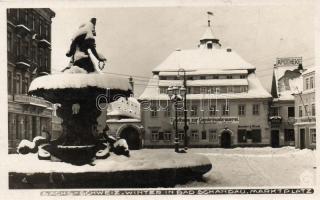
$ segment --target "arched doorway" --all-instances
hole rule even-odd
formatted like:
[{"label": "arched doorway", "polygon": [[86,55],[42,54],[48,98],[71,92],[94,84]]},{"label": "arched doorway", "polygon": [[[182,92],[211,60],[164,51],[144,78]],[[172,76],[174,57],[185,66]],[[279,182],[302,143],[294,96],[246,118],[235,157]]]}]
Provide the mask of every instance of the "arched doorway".
[{"label": "arched doorway", "polygon": [[227,129],[225,130],[223,130],[221,134],[220,141],[221,139],[220,143],[221,141],[220,145],[221,143],[221,148],[230,148],[231,146],[231,131]]},{"label": "arched doorway", "polygon": [[132,126],[128,126],[120,130],[120,135],[119,133],[120,138],[122,138],[126,140],[129,147],[129,150],[137,150],[141,148],[141,143],[139,131],[136,127]]}]

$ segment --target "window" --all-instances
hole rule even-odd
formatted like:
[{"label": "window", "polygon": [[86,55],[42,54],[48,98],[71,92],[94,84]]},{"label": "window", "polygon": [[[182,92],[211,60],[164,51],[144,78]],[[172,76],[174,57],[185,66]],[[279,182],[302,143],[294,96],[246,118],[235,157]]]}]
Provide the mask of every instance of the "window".
[{"label": "window", "polygon": [[193,94],[199,94],[200,92],[200,88],[198,87],[194,87],[193,90]]},{"label": "window", "polygon": [[271,107],[270,112],[270,116],[280,116],[280,107]]},{"label": "window", "polygon": [[152,130],[151,133],[151,141],[158,141],[159,139],[159,135],[158,131],[154,130]]},{"label": "window", "polygon": [[246,77],[246,75],[240,75],[240,79],[245,79]]},{"label": "window", "polygon": [[305,116],[308,116],[309,112],[309,109],[308,105],[305,105]]},{"label": "window", "polygon": [[294,107],[288,107],[288,117],[294,117],[295,116]]},{"label": "window", "polygon": [[213,44],[211,43],[207,43],[207,47],[208,49],[212,49]]},{"label": "window", "polygon": [[251,132],[251,138],[253,143],[260,143],[261,141],[261,129],[253,129]]},{"label": "window", "polygon": [[7,51],[10,52],[12,51],[12,33],[11,32],[7,32]]},{"label": "window", "polygon": [[233,93],[234,92],[233,87],[227,87],[227,93]]},{"label": "window", "polygon": [[227,79],[232,79],[234,77],[231,75],[227,75]]},{"label": "window", "polygon": [[298,110],[299,108],[299,117],[302,117],[303,115],[302,106],[299,106]]},{"label": "window", "polygon": [[238,115],[243,116],[245,115],[245,105],[239,105],[238,108]]},{"label": "window", "polygon": [[158,134],[158,138],[159,140],[163,140],[164,138],[164,133],[161,131],[159,131]]},{"label": "window", "polygon": [[165,87],[160,87],[160,93],[162,94],[166,94],[167,92],[167,88]]},{"label": "window", "polygon": [[21,84],[21,76],[22,75],[18,74],[16,76],[16,94],[21,94],[21,88],[20,90],[21,86],[20,88]]},{"label": "window", "polygon": [[16,51],[16,55],[19,56],[20,56],[21,50],[20,52],[21,48],[21,38],[18,37],[16,40],[17,42]]},{"label": "window", "polygon": [[229,115],[229,105],[224,104],[223,106],[222,104],[222,115]]},{"label": "window", "polygon": [[28,88],[29,80],[26,76],[25,79],[23,82],[23,86],[22,91],[23,89],[22,93],[25,94],[28,92]]},{"label": "window", "polygon": [[201,87],[200,90],[201,95],[202,94],[206,94],[207,92],[206,87]]},{"label": "window", "polygon": [[306,78],[306,90],[310,89],[309,88],[309,78]]},{"label": "window", "polygon": [[314,77],[310,77],[310,89],[313,89],[314,87]]},{"label": "window", "polygon": [[170,141],[171,139],[171,133],[169,132],[165,132],[163,136],[165,136],[162,138],[166,141]]},{"label": "window", "polygon": [[199,141],[199,139],[198,130],[192,130],[191,135],[191,140],[194,141]]},{"label": "window", "polygon": [[12,94],[12,72],[8,71],[7,77],[8,75],[7,79],[7,82],[8,94]]},{"label": "window", "polygon": [[165,111],[165,115],[166,117],[170,117],[171,115],[171,111],[169,106],[168,106]]},{"label": "window", "polygon": [[32,29],[35,30],[35,17],[36,16],[32,15]]},{"label": "window", "polygon": [[193,76],[187,76],[187,80],[193,80],[194,79]]},{"label": "window", "polygon": [[284,140],[288,142],[291,141],[295,141],[294,130],[295,129],[285,129],[284,132],[285,136],[284,134]]},{"label": "window", "polygon": [[207,138],[207,133],[204,129],[201,133],[201,138],[202,140],[206,140]]},{"label": "window", "polygon": [[157,117],[158,115],[157,108],[155,104],[151,105],[151,111],[150,109],[151,117]]},{"label": "window", "polygon": [[212,105],[214,106],[210,106],[209,111],[209,115],[212,116],[216,115],[217,108],[216,110],[216,105]]},{"label": "window", "polygon": [[192,105],[191,110],[191,116],[197,116],[198,111],[198,107],[196,105]]},{"label": "window", "polygon": [[314,116],[315,116],[315,111],[316,113],[315,108],[315,104],[310,105],[312,106],[311,111],[311,115]]},{"label": "window", "polygon": [[209,129],[209,141],[212,141],[217,139],[216,130],[217,129]]},{"label": "window", "polygon": [[309,131],[310,131],[311,141],[312,143],[316,143],[316,129],[314,128],[310,128]]},{"label": "window", "polygon": [[241,143],[246,143],[247,142],[246,131],[245,129],[238,129],[238,142]]},{"label": "window", "polygon": [[259,111],[260,105],[258,104],[253,104],[253,115],[259,115]]},{"label": "window", "polygon": [[219,76],[217,75],[213,75],[213,79],[219,79]]},{"label": "window", "polygon": [[206,78],[206,76],[200,76],[201,81],[202,80],[205,80]]}]

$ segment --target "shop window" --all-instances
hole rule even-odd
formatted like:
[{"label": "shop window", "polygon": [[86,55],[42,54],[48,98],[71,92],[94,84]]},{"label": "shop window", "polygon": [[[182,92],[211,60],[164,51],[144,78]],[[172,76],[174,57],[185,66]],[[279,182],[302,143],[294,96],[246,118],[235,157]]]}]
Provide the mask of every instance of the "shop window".
[{"label": "shop window", "polygon": [[284,132],[285,136],[284,134],[284,140],[287,141],[295,141],[294,130],[295,129],[285,129]]},{"label": "shop window", "polygon": [[202,140],[206,140],[207,138],[207,133],[204,129],[201,133],[201,138]]},{"label": "shop window", "polygon": [[246,143],[247,141],[246,130],[244,129],[238,129],[238,143]]},{"label": "shop window", "polygon": [[295,117],[294,107],[288,107],[288,117]]},{"label": "shop window", "polygon": [[198,130],[193,130],[191,133],[191,140],[194,141],[199,141],[199,139]]},{"label": "shop window", "polygon": [[313,128],[308,129],[310,130],[311,141],[312,143],[316,143],[316,130],[317,129]]},{"label": "shop window", "polygon": [[253,143],[260,143],[261,141],[261,129],[253,129],[251,132],[251,138]]},{"label": "shop window", "polygon": [[159,139],[159,135],[158,131],[154,130],[152,130],[151,133],[151,140],[154,141],[158,141]]},{"label": "shop window", "polygon": [[171,139],[171,133],[169,132],[165,132],[163,136],[163,140],[168,141],[172,140]]}]

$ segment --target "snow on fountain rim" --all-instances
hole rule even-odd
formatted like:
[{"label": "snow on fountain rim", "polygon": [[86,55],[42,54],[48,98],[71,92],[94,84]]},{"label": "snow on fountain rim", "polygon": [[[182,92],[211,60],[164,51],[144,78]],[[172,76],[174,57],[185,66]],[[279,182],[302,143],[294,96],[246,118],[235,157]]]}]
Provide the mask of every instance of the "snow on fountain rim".
[{"label": "snow on fountain rim", "polygon": [[200,166],[212,164],[206,156],[189,153],[180,153],[182,154],[175,153],[173,149],[171,153],[164,151],[155,152],[147,149],[141,149],[143,150],[130,151],[130,157],[116,155],[112,153],[107,159],[97,160],[94,161],[94,167],[88,164],[81,166],[76,166],[68,163],[39,160],[36,154],[29,154],[25,155],[17,154],[11,154],[7,163],[10,165],[10,171],[20,173],[49,173],[53,172],[70,173],[93,172],[107,172],[126,171],[147,170],[151,170],[171,168],[179,168]]},{"label": "snow on fountain rim", "polygon": [[76,88],[83,88],[91,86],[92,87],[96,87],[106,89],[118,89],[126,91],[131,89],[128,79],[124,78],[114,77],[105,73],[91,73],[87,74],[81,73],[65,73],[61,74],[55,74],[43,76],[39,77],[32,81],[29,88],[29,92],[34,91],[38,89],[53,89]]}]

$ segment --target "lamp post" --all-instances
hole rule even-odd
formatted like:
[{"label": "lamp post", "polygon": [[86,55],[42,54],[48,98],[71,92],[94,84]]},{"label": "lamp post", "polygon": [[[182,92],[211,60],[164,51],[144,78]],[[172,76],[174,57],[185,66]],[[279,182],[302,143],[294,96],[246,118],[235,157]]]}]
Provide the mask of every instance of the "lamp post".
[{"label": "lamp post", "polygon": [[175,152],[179,153],[179,144],[178,127],[178,119],[177,106],[179,100],[180,102],[181,98],[181,97],[178,92],[179,92],[179,88],[175,86],[173,87],[169,87],[167,91],[168,92],[169,98],[174,104],[175,112],[175,139],[174,144],[175,148]]},{"label": "lamp post", "polygon": [[179,72],[183,72],[183,86],[180,90],[182,97],[183,95],[184,103],[184,134],[184,149],[187,150],[188,148],[188,138],[187,133],[188,129],[187,120],[187,96],[186,98],[187,93],[186,76],[186,70],[182,68],[181,67],[178,71],[178,76],[180,76]]}]

